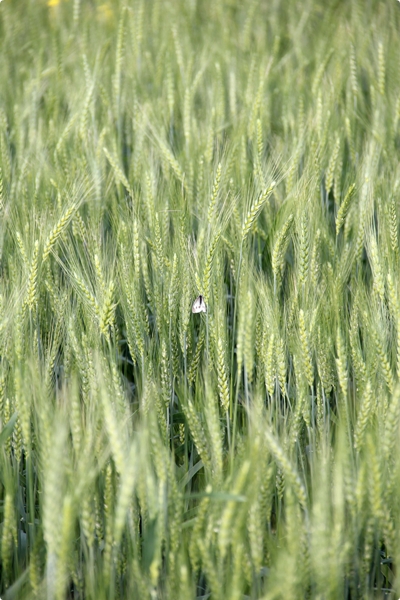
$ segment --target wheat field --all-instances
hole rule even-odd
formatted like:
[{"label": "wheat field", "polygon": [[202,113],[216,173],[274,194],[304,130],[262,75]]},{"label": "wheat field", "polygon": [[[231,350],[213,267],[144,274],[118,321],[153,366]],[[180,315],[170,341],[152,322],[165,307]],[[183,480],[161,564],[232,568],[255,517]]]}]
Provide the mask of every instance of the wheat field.
[{"label": "wheat field", "polygon": [[[400,594],[400,263],[399,240],[400,184],[400,3],[395,1],[279,0],[6,0],[0,3],[0,537],[0,597],[4,600],[186,600],[397,599]],[[204,311],[192,313],[192,305],[201,294]]]}]

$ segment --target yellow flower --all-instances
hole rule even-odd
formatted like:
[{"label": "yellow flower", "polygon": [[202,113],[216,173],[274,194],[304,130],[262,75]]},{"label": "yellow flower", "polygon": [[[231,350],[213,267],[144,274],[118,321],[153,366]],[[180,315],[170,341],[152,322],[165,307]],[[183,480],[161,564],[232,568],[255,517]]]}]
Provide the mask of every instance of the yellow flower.
[{"label": "yellow flower", "polygon": [[113,12],[109,3],[105,3],[100,5],[97,9],[99,14],[99,18],[104,21],[108,21],[113,16]]},{"label": "yellow flower", "polygon": [[49,7],[53,7],[57,6],[60,2],[60,0],[48,0],[47,4]]}]

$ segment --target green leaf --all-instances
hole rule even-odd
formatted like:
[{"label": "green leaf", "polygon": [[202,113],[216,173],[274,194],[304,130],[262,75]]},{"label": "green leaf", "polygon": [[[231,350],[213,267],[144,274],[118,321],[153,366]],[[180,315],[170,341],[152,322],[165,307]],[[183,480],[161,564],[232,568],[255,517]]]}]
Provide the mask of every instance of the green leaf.
[{"label": "green leaf", "polygon": [[0,433],[0,447],[2,446],[11,435],[13,431],[16,420],[17,420],[18,414],[16,411],[4,427]]}]

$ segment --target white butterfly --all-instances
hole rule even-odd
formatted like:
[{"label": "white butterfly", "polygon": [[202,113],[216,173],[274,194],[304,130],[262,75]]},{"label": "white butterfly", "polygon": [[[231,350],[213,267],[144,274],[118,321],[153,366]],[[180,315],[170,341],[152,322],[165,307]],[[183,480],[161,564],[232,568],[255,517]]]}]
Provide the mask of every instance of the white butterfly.
[{"label": "white butterfly", "polygon": [[198,313],[202,312],[206,313],[207,312],[207,308],[206,304],[202,295],[199,295],[194,302],[192,306],[192,312],[194,313]]}]

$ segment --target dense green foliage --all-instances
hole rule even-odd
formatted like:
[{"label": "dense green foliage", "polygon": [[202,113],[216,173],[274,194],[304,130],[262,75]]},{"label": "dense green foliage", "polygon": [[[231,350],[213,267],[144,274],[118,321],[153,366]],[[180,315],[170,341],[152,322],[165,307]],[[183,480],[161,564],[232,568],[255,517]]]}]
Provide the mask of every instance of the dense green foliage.
[{"label": "dense green foliage", "polygon": [[[0,5],[0,531],[0,596],[4,599],[42,599],[286,599],[397,598],[400,592],[400,383],[399,217],[400,207],[400,4],[395,1],[133,0],[129,2],[4,0]],[[193,314],[190,307],[200,293],[206,301],[207,313]]]}]

